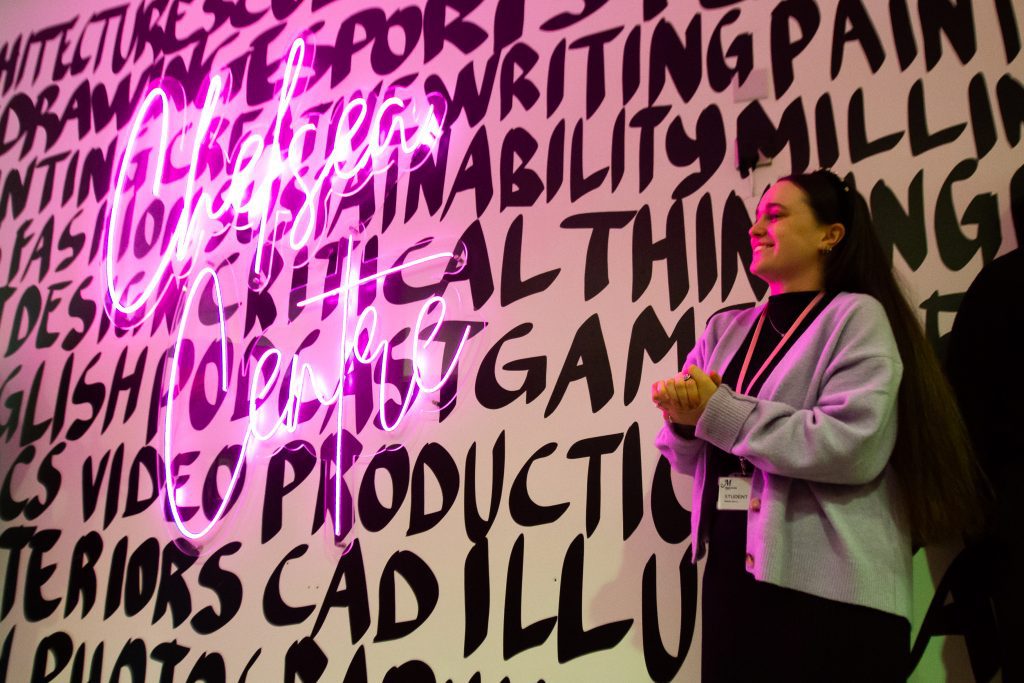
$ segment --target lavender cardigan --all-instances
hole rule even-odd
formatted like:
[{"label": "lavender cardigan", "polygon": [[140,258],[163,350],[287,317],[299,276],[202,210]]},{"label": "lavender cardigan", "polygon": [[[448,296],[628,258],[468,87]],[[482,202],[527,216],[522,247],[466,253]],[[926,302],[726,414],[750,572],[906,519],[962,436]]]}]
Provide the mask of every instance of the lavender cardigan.
[{"label": "lavender cardigan", "polygon": [[[707,443],[747,459],[756,466],[752,482],[752,506],[747,512],[747,567],[756,579],[830,599],[869,607],[909,618],[911,609],[911,539],[900,485],[889,462],[896,435],[896,397],[903,368],[886,315],[879,302],[866,294],[840,293],[821,312],[768,375],[756,397],[740,395],[724,384],[713,394],[696,426],[696,439],[681,438],[666,424],[655,444],[676,469],[693,476],[692,539],[700,528],[701,494],[705,483]],[[686,363],[723,373],[764,306],[714,315]],[[706,538],[695,544],[694,560],[704,555]]]}]

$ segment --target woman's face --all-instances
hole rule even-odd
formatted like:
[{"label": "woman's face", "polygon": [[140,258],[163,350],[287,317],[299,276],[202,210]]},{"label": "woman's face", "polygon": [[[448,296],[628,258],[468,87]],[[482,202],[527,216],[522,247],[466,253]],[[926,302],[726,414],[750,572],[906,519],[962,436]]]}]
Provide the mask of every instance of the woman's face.
[{"label": "woman's face", "polygon": [[823,288],[822,250],[832,243],[830,226],[822,225],[814,216],[803,189],[788,181],[779,181],[770,187],[762,197],[758,207],[756,219],[749,231],[753,253],[750,271],[770,284],[771,293],[814,290]]}]

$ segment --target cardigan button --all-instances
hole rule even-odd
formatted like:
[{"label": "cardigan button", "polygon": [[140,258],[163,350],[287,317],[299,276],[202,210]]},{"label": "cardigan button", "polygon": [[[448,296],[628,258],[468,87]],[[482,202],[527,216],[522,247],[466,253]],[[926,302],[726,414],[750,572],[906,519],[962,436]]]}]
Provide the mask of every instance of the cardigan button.
[{"label": "cardigan button", "polygon": [[755,512],[759,512],[761,508],[761,498],[752,498],[749,507],[751,511]]},{"label": "cardigan button", "polygon": [[748,553],[746,556],[746,560],[745,562],[747,570],[753,570],[754,566],[754,558],[752,554]]}]

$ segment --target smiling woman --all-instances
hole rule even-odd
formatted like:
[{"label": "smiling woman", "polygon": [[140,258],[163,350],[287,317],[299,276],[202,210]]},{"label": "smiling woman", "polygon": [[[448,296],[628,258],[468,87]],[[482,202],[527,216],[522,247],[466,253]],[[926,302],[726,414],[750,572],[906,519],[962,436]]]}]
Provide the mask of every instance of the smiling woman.
[{"label": "smiling woman", "polygon": [[755,222],[750,230],[753,255],[750,271],[769,283],[771,295],[793,292],[821,290],[824,276],[823,254],[828,254],[844,236],[845,230],[842,222],[823,224],[818,220],[800,187],[793,182],[781,181],[767,189],[761,201]]},{"label": "smiling woman", "polygon": [[961,419],[934,356],[885,259],[864,202],[855,189],[827,170],[781,179],[764,193],[750,234],[754,253],[750,271],[770,284],[771,295],[766,305],[714,315],[678,377],[654,384],[653,398],[667,420],[656,444],[676,468],[694,475],[692,526],[695,560],[708,553],[704,577],[702,668],[704,681],[748,680],[754,678],[819,681],[900,681],[908,674],[911,557],[914,546],[960,534],[977,526],[976,470]]}]

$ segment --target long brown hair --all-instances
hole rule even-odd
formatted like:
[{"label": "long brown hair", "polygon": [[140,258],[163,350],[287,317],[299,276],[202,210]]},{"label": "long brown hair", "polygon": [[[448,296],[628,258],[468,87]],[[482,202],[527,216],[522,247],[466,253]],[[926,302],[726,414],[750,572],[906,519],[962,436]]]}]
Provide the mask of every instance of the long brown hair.
[{"label": "long brown hair", "polygon": [[903,365],[903,373],[898,395],[898,432],[891,462],[906,491],[907,509],[915,544],[922,545],[980,531],[984,519],[981,491],[985,489],[983,476],[952,391],[933,348],[929,344],[881,246],[865,200],[853,186],[826,169],[782,178],[801,188],[817,220],[823,224],[842,223],[845,229],[844,237],[824,258],[824,285],[827,292],[858,292],[871,295],[882,304],[890,323]]}]

